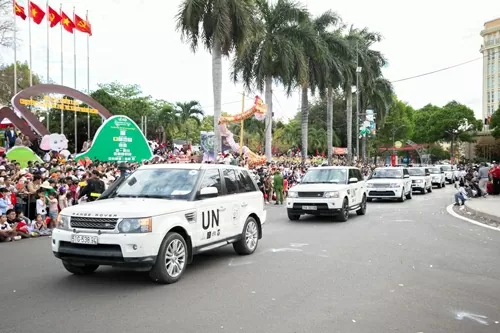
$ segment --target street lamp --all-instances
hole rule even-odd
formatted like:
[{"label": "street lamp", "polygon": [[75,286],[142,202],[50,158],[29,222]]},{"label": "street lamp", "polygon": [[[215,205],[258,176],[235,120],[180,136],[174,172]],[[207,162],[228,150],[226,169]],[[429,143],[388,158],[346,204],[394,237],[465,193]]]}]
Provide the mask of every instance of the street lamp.
[{"label": "street lamp", "polygon": [[450,158],[452,164],[454,164],[454,146],[455,136],[460,132],[456,129],[451,129],[453,130],[444,131],[447,133],[451,135],[452,137],[451,145]]},{"label": "street lamp", "polygon": [[358,66],[358,60],[357,58],[356,77],[356,154],[359,160],[359,129],[360,115],[359,108],[360,104],[360,100],[359,95],[360,97],[359,90],[359,76],[362,71],[362,67]]}]

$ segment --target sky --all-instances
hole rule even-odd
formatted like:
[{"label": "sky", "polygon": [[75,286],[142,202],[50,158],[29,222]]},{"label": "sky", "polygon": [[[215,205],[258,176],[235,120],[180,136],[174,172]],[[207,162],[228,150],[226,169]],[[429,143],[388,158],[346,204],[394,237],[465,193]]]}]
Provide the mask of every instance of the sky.
[{"label": "sky", "polygon": [[[213,114],[213,101],[211,67],[211,55],[201,47],[195,55],[188,45],[181,41],[179,33],[175,31],[175,17],[181,0],[64,0],[62,4],[63,11],[71,17],[74,5],[77,15],[84,18],[87,10],[94,35],[89,40],[90,82],[87,82],[87,40],[85,34],[76,32],[76,86],[78,90],[96,89],[98,83],[107,83],[115,81],[125,84],[138,84],[146,95],[172,102],[198,100],[207,114]],[[500,0],[484,0],[458,5],[456,0],[428,0],[412,1],[390,0],[360,0],[338,1],[302,0],[314,17],[329,9],[336,11],[346,23],[380,32],[385,40],[373,46],[387,57],[389,64],[384,70],[384,76],[391,81],[399,80],[483,57],[479,51],[482,43],[480,33],[485,22],[500,17]],[[477,60],[465,65],[431,75],[394,83],[395,91],[398,97],[415,108],[420,108],[429,103],[441,106],[452,100],[465,104],[474,110],[477,117],[481,117],[482,99],[482,60]],[[47,45],[49,45],[49,77],[56,83],[61,83],[61,30],[58,26],[49,30],[49,39],[47,43],[47,28],[45,20],[41,25],[31,24],[32,68],[45,79],[47,75]],[[223,59],[222,111],[233,114],[241,111],[242,86],[230,80],[230,60]],[[299,104],[298,91],[288,98],[280,86],[275,86],[273,104],[275,115],[285,120],[293,117],[298,110]],[[62,40],[63,58],[63,84],[74,87],[73,35],[64,31]],[[16,19],[22,44],[17,51],[17,61],[29,61],[29,37],[27,21]],[[1,51],[1,61],[13,62],[13,52]],[[60,7],[60,2],[48,1],[55,10]],[[33,0],[38,5],[45,9],[45,0]],[[18,0],[25,8],[28,0]],[[246,101],[247,106],[252,103],[251,95]]]}]

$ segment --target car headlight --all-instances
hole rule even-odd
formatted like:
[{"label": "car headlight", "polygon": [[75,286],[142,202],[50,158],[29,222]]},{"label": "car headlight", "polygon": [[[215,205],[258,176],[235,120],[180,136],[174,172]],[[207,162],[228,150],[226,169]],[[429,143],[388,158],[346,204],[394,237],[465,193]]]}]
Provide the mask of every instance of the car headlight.
[{"label": "car headlight", "polygon": [[298,196],[298,192],[294,191],[289,192],[291,191],[288,192],[288,197],[291,198],[297,198]]},{"label": "car headlight", "polygon": [[390,188],[396,188],[401,186],[401,184],[397,183],[391,183],[390,186]]},{"label": "car headlight", "polygon": [[70,216],[63,215],[59,214],[57,218],[56,224],[56,228],[59,229],[66,230],[70,230]]},{"label": "car headlight", "polygon": [[339,192],[337,191],[331,191],[329,192],[325,192],[323,196],[326,198],[339,198]]},{"label": "car headlight", "polygon": [[121,221],[118,226],[118,231],[121,233],[146,233],[152,231],[152,218],[126,218]]},{"label": "car headlight", "polygon": [[422,183],[424,181],[420,179],[419,179],[414,182],[418,183]]},{"label": "car headlight", "polygon": [[372,183],[368,183],[366,184],[367,188],[373,188],[374,186],[374,184]]}]

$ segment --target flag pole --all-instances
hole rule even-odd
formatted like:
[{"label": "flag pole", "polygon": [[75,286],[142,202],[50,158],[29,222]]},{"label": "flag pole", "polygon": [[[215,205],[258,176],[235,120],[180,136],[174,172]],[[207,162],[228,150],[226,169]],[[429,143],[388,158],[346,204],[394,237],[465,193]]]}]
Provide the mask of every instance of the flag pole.
[{"label": "flag pole", "polygon": [[[74,88],[76,91],[77,87],[77,83],[76,54],[76,30],[75,32],[73,28],[74,44],[74,60]],[[78,147],[77,130],[77,111],[74,111],[74,132],[75,138],[74,136],[75,144],[75,155],[78,151]],[[75,7],[73,7],[73,22],[75,22]]]},{"label": "flag pole", "polygon": [[[90,94],[90,61],[89,42],[89,38],[90,36],[88,32],[87,35],[87,94],[91,95]],[[90,113],[88,110],[87,115],[87,128],[88,140],[90,140],[90,136],[91,132],[90,127]],[[86,20],[87,24],[89,24],[88,15],[88,9],[86,12]]]},{"label": "flag pole", "polygon": [[[61,49],[60,54],[61,58],[60,62],[61,68],[61,85],[64,85],[64,78],[63,80],[64,75],[63,48],[63,22],[60,22],[61,43]],[[59,134],[64,134],[64,116],[63,109],[61,109],[60,112],[61,133]],[[62,18],[62,2],[60,5],[60,15]]]},{"label": "flag pole", "polygon": [[13,0],[14,25],[14,32],[13,30],[14,36],[14,45],[13,43],[14,51],[14,95],[18,94],[17,93],[17,38],[17,34],[16,29],[17,31],[16,22],[17,18],[16,17],[16,7],[15,0]]},{"label": "flag pole", "polygon": [[[48,85],[50,82],[50,56],[49,47],[50,37],[49,39],[50,20],[49,5],[48,0],[46,2],[47,27],[47,76],[46,81]],[[50,134],[50,106],[51,105],[47,104],[47,130]]]},{"label": "flag pole", "polygon": [[29,78],[30,88],[33,84],[32,67],[32,52],[31,33],[31,15],[30,6],[31,2],[32,1],[28,0],[28,18],[29,38]]}]

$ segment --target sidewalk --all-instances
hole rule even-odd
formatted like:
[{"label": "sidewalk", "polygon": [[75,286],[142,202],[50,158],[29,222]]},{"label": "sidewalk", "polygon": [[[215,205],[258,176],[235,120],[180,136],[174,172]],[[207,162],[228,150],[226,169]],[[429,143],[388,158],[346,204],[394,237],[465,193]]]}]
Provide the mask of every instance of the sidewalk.
[{"label": "sidewalk", "polygon": [[465,209],[469,212],[474,216],[484,218],[500,224],[500,196],[493,196],[491,195],[485,198],[474,198],[465,202]]}]

